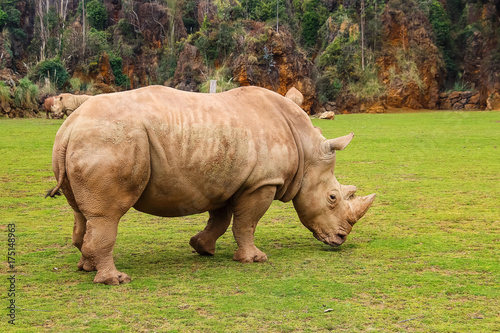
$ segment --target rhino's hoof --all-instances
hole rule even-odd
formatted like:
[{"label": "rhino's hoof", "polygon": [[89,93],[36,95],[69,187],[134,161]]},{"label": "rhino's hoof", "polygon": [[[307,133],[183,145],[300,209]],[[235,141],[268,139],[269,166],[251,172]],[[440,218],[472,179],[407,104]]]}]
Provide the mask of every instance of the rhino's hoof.
[{"label": "rhino's hoof", "polygon": [[108,285],[116,285],[123,284],[131,282],[131,279],[127,274],[117,271],[101,273],[101,271],[98,271],[97,275],[95,277],[93,282],[96,283],[102,283]]},{"label": "rhino's hoof", "polygon": [[213,256],[215,252],[215,242],[211,242],[201,237],[197,234],[191,238],[189,243],[191,247],[193,247],[198,254],[206,256]]},{"label": "rhino's hoof", "polygon": [[254,250],[250,251],[242,251],[238,250],[233,256],[233,260],[243,263],[262,262],[267,261],[267,255],[263,252],[255,248]]}]

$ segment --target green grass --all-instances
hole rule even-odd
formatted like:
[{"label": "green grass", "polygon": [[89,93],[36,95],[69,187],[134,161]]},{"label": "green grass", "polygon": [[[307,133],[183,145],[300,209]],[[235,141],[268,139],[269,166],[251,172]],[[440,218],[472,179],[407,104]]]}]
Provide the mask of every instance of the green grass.
[{"label": "green grass", "polygon": [[[276,202],[260,222],[256,232],[256,245],[269,256],[269,261],[261,264],[241,264],[231,259],[236,246],[230,231],[220,238],[215,257],[203,257],[193,253],[188,243],[190,237],[203,228],[207,214],[171,219],[150,216],[131,210],[122,220],[114,253],[117,268],[128,273],[134,279],[130,284],[117,286],[93,285],[94,274],[76,271],[79,251],[71,245],[72,213],[64,198],[44,199],[45,191],[56,185],[51,170],[51,147],[61,120],[29,119],[0,119],[0,218],[2,266],[0,331],[35,332],[45,331],[64,332],[388,332],[492,332],[500,328],[500,227],[499,223],[500,171],[500,112],[433,112],[420,114],[338,115],[335,121],[313,120],[328,139],[355,131],[354,140],[345,150],[337,153],[336,175],[341,183],[358,185],[358,194],[378,193],[377,199],[365,217],[358,222],[345,244],[338,248],[331,248],[319,242],[301,225],[291,204]],[[15,328],[8,324],[7,311],[7,227],[9,223],[16,223],[17,313]]]}]

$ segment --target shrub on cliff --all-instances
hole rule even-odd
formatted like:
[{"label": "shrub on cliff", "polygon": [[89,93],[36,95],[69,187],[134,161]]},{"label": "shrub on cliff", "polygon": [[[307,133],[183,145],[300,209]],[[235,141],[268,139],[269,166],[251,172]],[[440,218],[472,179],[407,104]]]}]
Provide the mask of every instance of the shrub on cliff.
[{"label": "shrub on cliff", "polygon": [[0,9],[0,27],[2,27],[7,23],[8,17],[7,13],[4,13],[6,12]]},{"label": "shrub on cliff", "polygon": [[200,87],[200,92],[207,93],[210,91],[210,80],[216,80],[217,84],[216,91],[217,93],[227,91],[235,88],[239,86],[233,79],[234,79],[231,75],[231,70],[226,67],[222,67],[207,75],[205,82],[202,83]]},{"label": "shrub on cliff", "polygon": [[432,26],[435,42],[442,52],[446,67],[448,77],[453,81],[458,73],[457,65],[454,59],[455,58],[455,54],[450,31],[451,29],[451,22],[442,4],[438,0],[433,0],[429,9],[429,20]]},{"label": "shrub on cliff", "polygon": [[115,83],[117,86],[126,87],[130,87],[130,80],[123,72],[123,62],[122,58],[111,54],[109,59],[113,74],[115,77]]},{"label": "shrub on cliff", "polygon": [[29,75],[29,79],[38,82],[43,82],[45,78],[49,78],[50,82],[55,84],[60,90],[65,85],[69,77],[68,73],[62,64],[59,59],[50,59],[38,63]]},{"label": "shrub on cliff", "polygon": [[5,82],[1,81],[0,82],[0,104],[3,105],[8,103],[12,100],[10,88]]},{"label": "shrub on cliff", "polygon": [[18,81],[20,82],[14,87],[14,103],[16,107],[21,108],[27,110],[33,110],[37,108],[38,87],[34,84],[27,78],[24,78]]},{"label": "shrub on cliff", "polygon": [[100,0],[91,0],[86,6],[88,19],[91,26],[98,30],[102,30],[105,28],[108,17],[107,11],[105,7]]},{"label": "shrub on cliff", "polygon": [[318,97],[321,104],[331,101],[335,100],[342,89],[343,86],[341,81],[339,79],[335,69],[329,68],[322,73],[324,74],[320,76],[316,82],[318,91]]}]

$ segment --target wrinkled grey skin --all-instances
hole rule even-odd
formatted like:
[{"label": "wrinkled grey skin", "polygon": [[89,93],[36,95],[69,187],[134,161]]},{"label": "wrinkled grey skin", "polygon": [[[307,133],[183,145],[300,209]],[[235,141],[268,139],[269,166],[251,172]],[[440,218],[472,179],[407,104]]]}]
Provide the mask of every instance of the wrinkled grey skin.
[{"label": "wrinkled grey skin", "polygon": [[73,243],[82,253],[78,268],[88,271],[98,270],[94,282],[109,284],[128,283],[130,279],[128,275],[117,270],[112,256],[119,220],[131,207],[149,214],[168,217],[188,215],[208,211],[210,216],[206,228],[191,238],[190,244],[199,254],[214,255],[216,241],[233,222],[232,231],[238,246],[233,259],[242,262],[266,261],[267,256],[254,245],[254,232],[258,222],[274,200],[292,201],[302,223],[320,240],[332,246],[342,245],[355,222],[364,216],[375,196],[354,197],[355,187],[339,185],[334,175],[335,151],[344,149],[351,140],[353,135],[327,140],[312,125],[307,115],[292,101],[273,92],[258,87],[245,87],[218,94],[189,93],[159,86],[151,86],[131,91],[96,96],[86,102],[63,123],[56,136],[53,152],[53,168],[58,184],[48,195],[54,196],[60,188],[74,211],[75,221]]}]

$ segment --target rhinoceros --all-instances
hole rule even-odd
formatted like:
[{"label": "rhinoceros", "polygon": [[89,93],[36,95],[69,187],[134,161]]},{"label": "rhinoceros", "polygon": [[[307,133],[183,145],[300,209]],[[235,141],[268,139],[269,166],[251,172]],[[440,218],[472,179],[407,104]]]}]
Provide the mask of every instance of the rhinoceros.
[{"label": "rhinoceros", "polygon": [[130,277],[116,269],[112,255],[120,219],[131,207],[149,214],[166,217],[184,216],[209,211],[207,227],[190,239],[190,244],[200,255],[214,255],[216,241],[227,229],[233,219],[232,229],[237,246],[233,259],[242,262],[263,262],[268,257],[254,245],[254,232],[257,224],[274,200],[286,202],[292,200],[301,222],[321,241],[332,246],[342,245],[354,225],[370,207],[375,195],[355,197],[356,187],[340,185],[334,175],[335,151],[344,149],[352,139],[353,134],[329,140],[325,139],[303,110],[292,101],[272,91],[255,87],[243,87],[215,94],[185,92],[161,86],[152,86],[130,91],[96,96],[90,99],[68,118],[57,132],[53,149],[53,169],[58,185],[46,195],[54,197],[61,189],[74,212],[73,243],[82,253],[78,268],[87,271],[98,270],[93,282],[115,285],[131,281]]},{"label": "rhinoceros", "polygon": [[82,104],[89,99],[93,97],[92,95],[75,95],[67,93],[63,93],[53,98],[53,102],[51,108],[52,114],[53,112],[54,117],[59,118],[64,118],[64,115],[68,116]]}]

